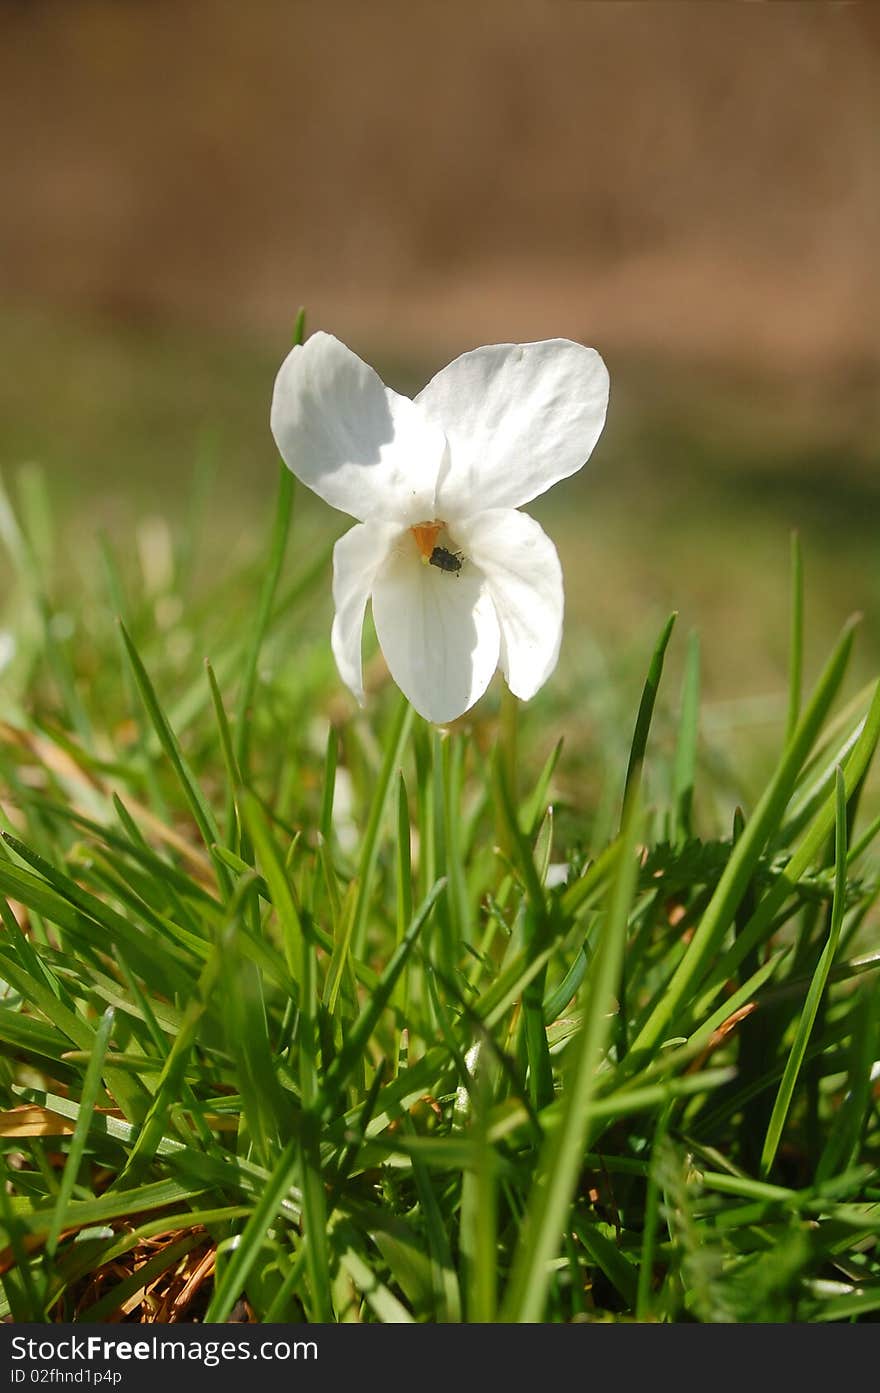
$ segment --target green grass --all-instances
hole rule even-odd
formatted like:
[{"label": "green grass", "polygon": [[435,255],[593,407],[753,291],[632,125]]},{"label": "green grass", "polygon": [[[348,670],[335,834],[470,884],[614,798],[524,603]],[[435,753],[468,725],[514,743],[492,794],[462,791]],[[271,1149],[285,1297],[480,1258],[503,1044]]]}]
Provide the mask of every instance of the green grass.
[{"label": "green grass", "polygon": [[[532,705],[520,706],[495,686],[472,714],[442,733],[417,718],[372,662],[368,710],[358,713],[340,687],[329,650],[328,541],[333,533],[282,472],[275,519],[225,553],[211,534],[214,500],[197,475],[186,508],[145,528],[135,510],[65,562],[56,538],[72,536],[70,499],[30,468],[0,496],[0,529],[9,576],[3,624],[15,635],[0,707],[0,1132],[7,1183],[0,1187],[3,1312],[20,1320],[111,1320],[124,1306],[144,1318],[228,1320],[243,1297],[257,1321],[867,1321],[880,1310],[880,1126],[872,1070],[880,1055],[878,795],[871,766],[880,734],[880,699],[871,612],[816,653],[809,540],[758,577],[778,632],[778,660],[741,653],[746,682],[779,674],[757,727],[746,703],[722,705],[701,659],[717,635],[695,633],[690,573],[663,572],[681,624],[650,611],[613,649],[585,628],[584,571],[566,563],[571,616],[565,664]],[[626,555],[650,558],[634,519]]]}]

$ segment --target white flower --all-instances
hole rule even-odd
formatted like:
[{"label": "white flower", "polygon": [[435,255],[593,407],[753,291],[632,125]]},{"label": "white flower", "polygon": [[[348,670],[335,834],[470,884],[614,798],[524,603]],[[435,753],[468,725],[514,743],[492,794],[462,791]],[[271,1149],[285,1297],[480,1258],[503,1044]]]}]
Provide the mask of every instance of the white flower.
[{"label": "white flower", "polygon": [[534,695],[556,666],[562,633],[563,585],[557,550],[538,524],[518,508],[583,467],[604,425],[609,389],[606,366],[596,351],[563,338],[524,345],[490,345],[465,354],[440,371],[413,401],[385,387],[376,373],[333,336],[318,332],[288,355],[276,378],[270,424],[281,455],[292,472],[326,502],[360,521],[335,544],[332,647],[342,679],[363,704],[362,631],[367,602],[371,600],[377,635],[391,675],[419,713],[438,724],[454,720],[479,700],[499,663],[512,693],[525,700]]},{"label": "white flower", "polygon": [[12,662],[15,657],[17,647],[15,637],[10,631],[4,630],[0,630],[0,673],[2,673]]}]

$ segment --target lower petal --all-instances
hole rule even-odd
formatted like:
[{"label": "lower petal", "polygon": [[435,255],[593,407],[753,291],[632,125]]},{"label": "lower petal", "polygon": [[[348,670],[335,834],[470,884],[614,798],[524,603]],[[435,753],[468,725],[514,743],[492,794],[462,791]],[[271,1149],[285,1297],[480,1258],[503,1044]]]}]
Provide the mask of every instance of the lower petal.
[{"label": "lower petal", "polygon": [[485,691],[498,664],[500,645],[499,624],[483,576],[467,563],[460,572],[450,573],[422,562],[415,547],[403,546],[394,550],[375,578],[372,595],[373,613],[378,639],[392,676],[419,714],[434,723],[446,723],[457,718],[472,706]]},{"label": "lower petal", "polygon": [[362,669],[362,635],[366,606],[377,572],[385,562],[393,545],[401,530],[399,524],[369,522],[356,525],[341,537],[333,549],[333,592],[335,611],[331,634],[331,644],[340,675],[360,704],[364,701]]},{"label": "lower petal", "polygon": [[484,576],[494,604],[501,632],[501,667],[512,693],[524,700],[531,699],[551,674],[557,663],[561,641],[564,604],[562,573],[556,548],[536,521],[526,514],[512,509],[489,509],[449,525],[457,541]]}]

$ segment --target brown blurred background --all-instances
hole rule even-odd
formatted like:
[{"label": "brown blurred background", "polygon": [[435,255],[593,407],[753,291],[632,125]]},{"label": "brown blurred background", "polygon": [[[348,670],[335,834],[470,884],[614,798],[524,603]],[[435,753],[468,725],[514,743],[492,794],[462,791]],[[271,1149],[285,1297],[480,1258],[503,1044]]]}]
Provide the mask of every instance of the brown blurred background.
[{"label": "brown blurred background", "polygon": [[607,350],[716,356],[777,371],[832,371],[878,360],[880,208],[880,14],[873,4],[576,3],[558,2],[308,4],[290,0],[67,0],[51,3],[3,4],[0,112],[4,143],[0,276],[5,294],[134,317],[283,331],[299,301],[343,335],[430,355],[475,341],[568,334],[603,343]]},{"label": "brown blurred background", "polygon": [[591,466],[556,506],[566,562],[580,579],[569,586],[570,610],[609,634],[651,623],[672,604],[706,627],[723,669],[725,636],[758,637],[770,656],[758,683],[782,660],[788,529],[801,526],[812,549],[818,634],[854,607],[876,610],[880,487],[877,442],[880,369],[880,6],[869,3],[576,3],[560,0],[413,5],[394,0],[324,5],[287,0],[7,0],[0,4],[0,129],[3,181],[0,251],[2,466],[37,458],[69,496],[98,510],[143,488],[164,509],[205,433],[219,441],[222,482],[247,507],[270,500],[273,456],[265,405],[300,302],[315,326],[333,330],[406,390],[452,355],[480,342],[568,335],[600,347],[615,383],[608,428]]}]

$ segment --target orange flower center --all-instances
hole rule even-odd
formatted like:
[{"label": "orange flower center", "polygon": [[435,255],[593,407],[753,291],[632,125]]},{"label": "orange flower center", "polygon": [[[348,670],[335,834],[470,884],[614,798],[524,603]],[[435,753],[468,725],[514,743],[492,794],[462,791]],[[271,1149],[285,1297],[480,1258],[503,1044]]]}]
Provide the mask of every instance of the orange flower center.
[{"label": "orange flower center", "polygon": [[423,559],[428,563],[437,544],[437,537],[447,524],[441,520],[421,522],[414,525],[410,528]]}]

